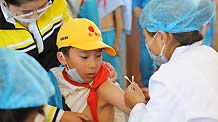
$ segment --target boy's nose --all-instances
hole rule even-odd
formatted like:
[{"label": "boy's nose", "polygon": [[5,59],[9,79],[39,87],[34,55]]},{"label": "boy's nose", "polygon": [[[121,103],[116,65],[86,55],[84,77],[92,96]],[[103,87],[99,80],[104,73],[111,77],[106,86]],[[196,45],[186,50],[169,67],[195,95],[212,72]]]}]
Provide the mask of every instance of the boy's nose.
[{"label": "boy's nose", "polygon": [[95,60],[90,60],[89,65],[90,68],[95,68],[97,64]]}]

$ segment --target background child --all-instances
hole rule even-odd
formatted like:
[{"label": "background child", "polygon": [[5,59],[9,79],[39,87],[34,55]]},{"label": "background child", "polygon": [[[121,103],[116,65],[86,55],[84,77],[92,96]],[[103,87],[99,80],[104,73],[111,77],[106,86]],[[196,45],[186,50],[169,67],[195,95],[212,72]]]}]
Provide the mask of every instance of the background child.
[{"label": "background child", "polygon": [[103,61],[105,61],[111,63],[115,69],[118,75],[117,80],[117,81],[122,88],[124,88],[124,85],[122,79],[122,75],[121,71],[119,55],[120,55],[120,50],[122,39],[125,37],[122,37],[123,27],[123,15],[122,6],[124,6],[124,1],[122,0],[99,0],[98,7],[99,18],[101,33],[102,31],[102,36],[104,43],[105,43],[114,48],[117,54],[118,55],[111,57],[113,56],[109,55],[105,52],[101,53],[103,54]]},{"label": "background child", "polygon": [[[123,96],[124,92],[112,82],[110,81],[109,76],[110,73],[108,69],[102,61],[102,50],[113,56],[116,55],[115,50],[111,47],[104,43],[103,43],[100,31],[95,24],[91,21],[87,19],[73,19],[63,25],[60,30],[58,34],[57,43],[58,49],[61,51],[57,53],[57,57],[60,62],[65,67],[56,67],[51,69],[51,70],[55,76],[60,88],[61,92],[65,99],[65,102],[72,111],[77,112],[81,112],[85,113],[88,117],[92,118],[94,122],[114,122],[114,106],[126,113],[129,114],[130,108],[126,107]],[[121,122],[125,120],[117,120]]]}]

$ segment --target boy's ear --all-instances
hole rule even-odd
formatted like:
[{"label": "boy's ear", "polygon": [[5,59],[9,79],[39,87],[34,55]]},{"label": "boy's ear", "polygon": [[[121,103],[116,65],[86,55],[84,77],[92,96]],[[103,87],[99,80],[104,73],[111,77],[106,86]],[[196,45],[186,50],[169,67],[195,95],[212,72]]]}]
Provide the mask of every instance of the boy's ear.
[{"label": "boy's ear", "polygon": [[57,56],[56,54],[58,60],[62,65],[66,65],[66,62],[65,57],[62,56],[64,56],[62,52],[58,51],[60,52],[57,52]]}]

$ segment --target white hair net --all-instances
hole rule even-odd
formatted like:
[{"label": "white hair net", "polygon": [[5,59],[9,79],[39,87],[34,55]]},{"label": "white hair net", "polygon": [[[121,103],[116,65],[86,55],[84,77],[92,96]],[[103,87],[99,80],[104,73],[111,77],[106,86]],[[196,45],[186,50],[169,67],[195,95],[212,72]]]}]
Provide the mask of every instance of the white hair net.
[{"label": "white hair net", "polygon": [[54,94],[54,89],[53,85],[50,80],[47,73],[42,67],[35,59],[28,55],[24,53],[12,50],[1,48],[0,49],[0,102],[0,109],[14,109],[21,108],[36,107],[41,106],[48,102],[49,97]]},{"label": "white hair net", "polygon": [[215,11],[215,7],[214,3],[210,0],[151,0],[143,9],[139,19],[140,24],[142,27],[147,29],[147,31],[152,32],[156,32],[159,30],[161,30],[165,32],[177,33],[184,32],[188,32],[201,29],[202,25],[206,24],[213,16]]}]

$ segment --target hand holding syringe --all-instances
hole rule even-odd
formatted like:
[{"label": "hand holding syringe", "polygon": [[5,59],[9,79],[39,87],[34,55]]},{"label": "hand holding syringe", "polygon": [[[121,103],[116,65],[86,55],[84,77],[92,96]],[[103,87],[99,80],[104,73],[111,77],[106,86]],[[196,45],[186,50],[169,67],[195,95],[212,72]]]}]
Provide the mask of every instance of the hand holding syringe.
[{"label": "hand holding syringe", "polygon": [[128,76],[124,76],[125,79],[130,83],[132,91],[133,90],[135,90],[140,89],[143,93],[145,97],[146,102],[147,101],[151,98],[150,97],[148,93],[148,88],[143,87],[141,88],[138,87],[137,83],[134,82],[134,76],[132,76],[132,80],[129,79]]},{"label": "hand holding syringe", "polygon": [[127,87],[127,88],[124,95],[125,99],[125,101],[126,105],[130,107],[131,108],[138,103],[145,103],[145,97],[142,91],[139,87],[134,81],[134,77],[133,75],[131,80],[126,76],[123,77],[131,84]]}]

